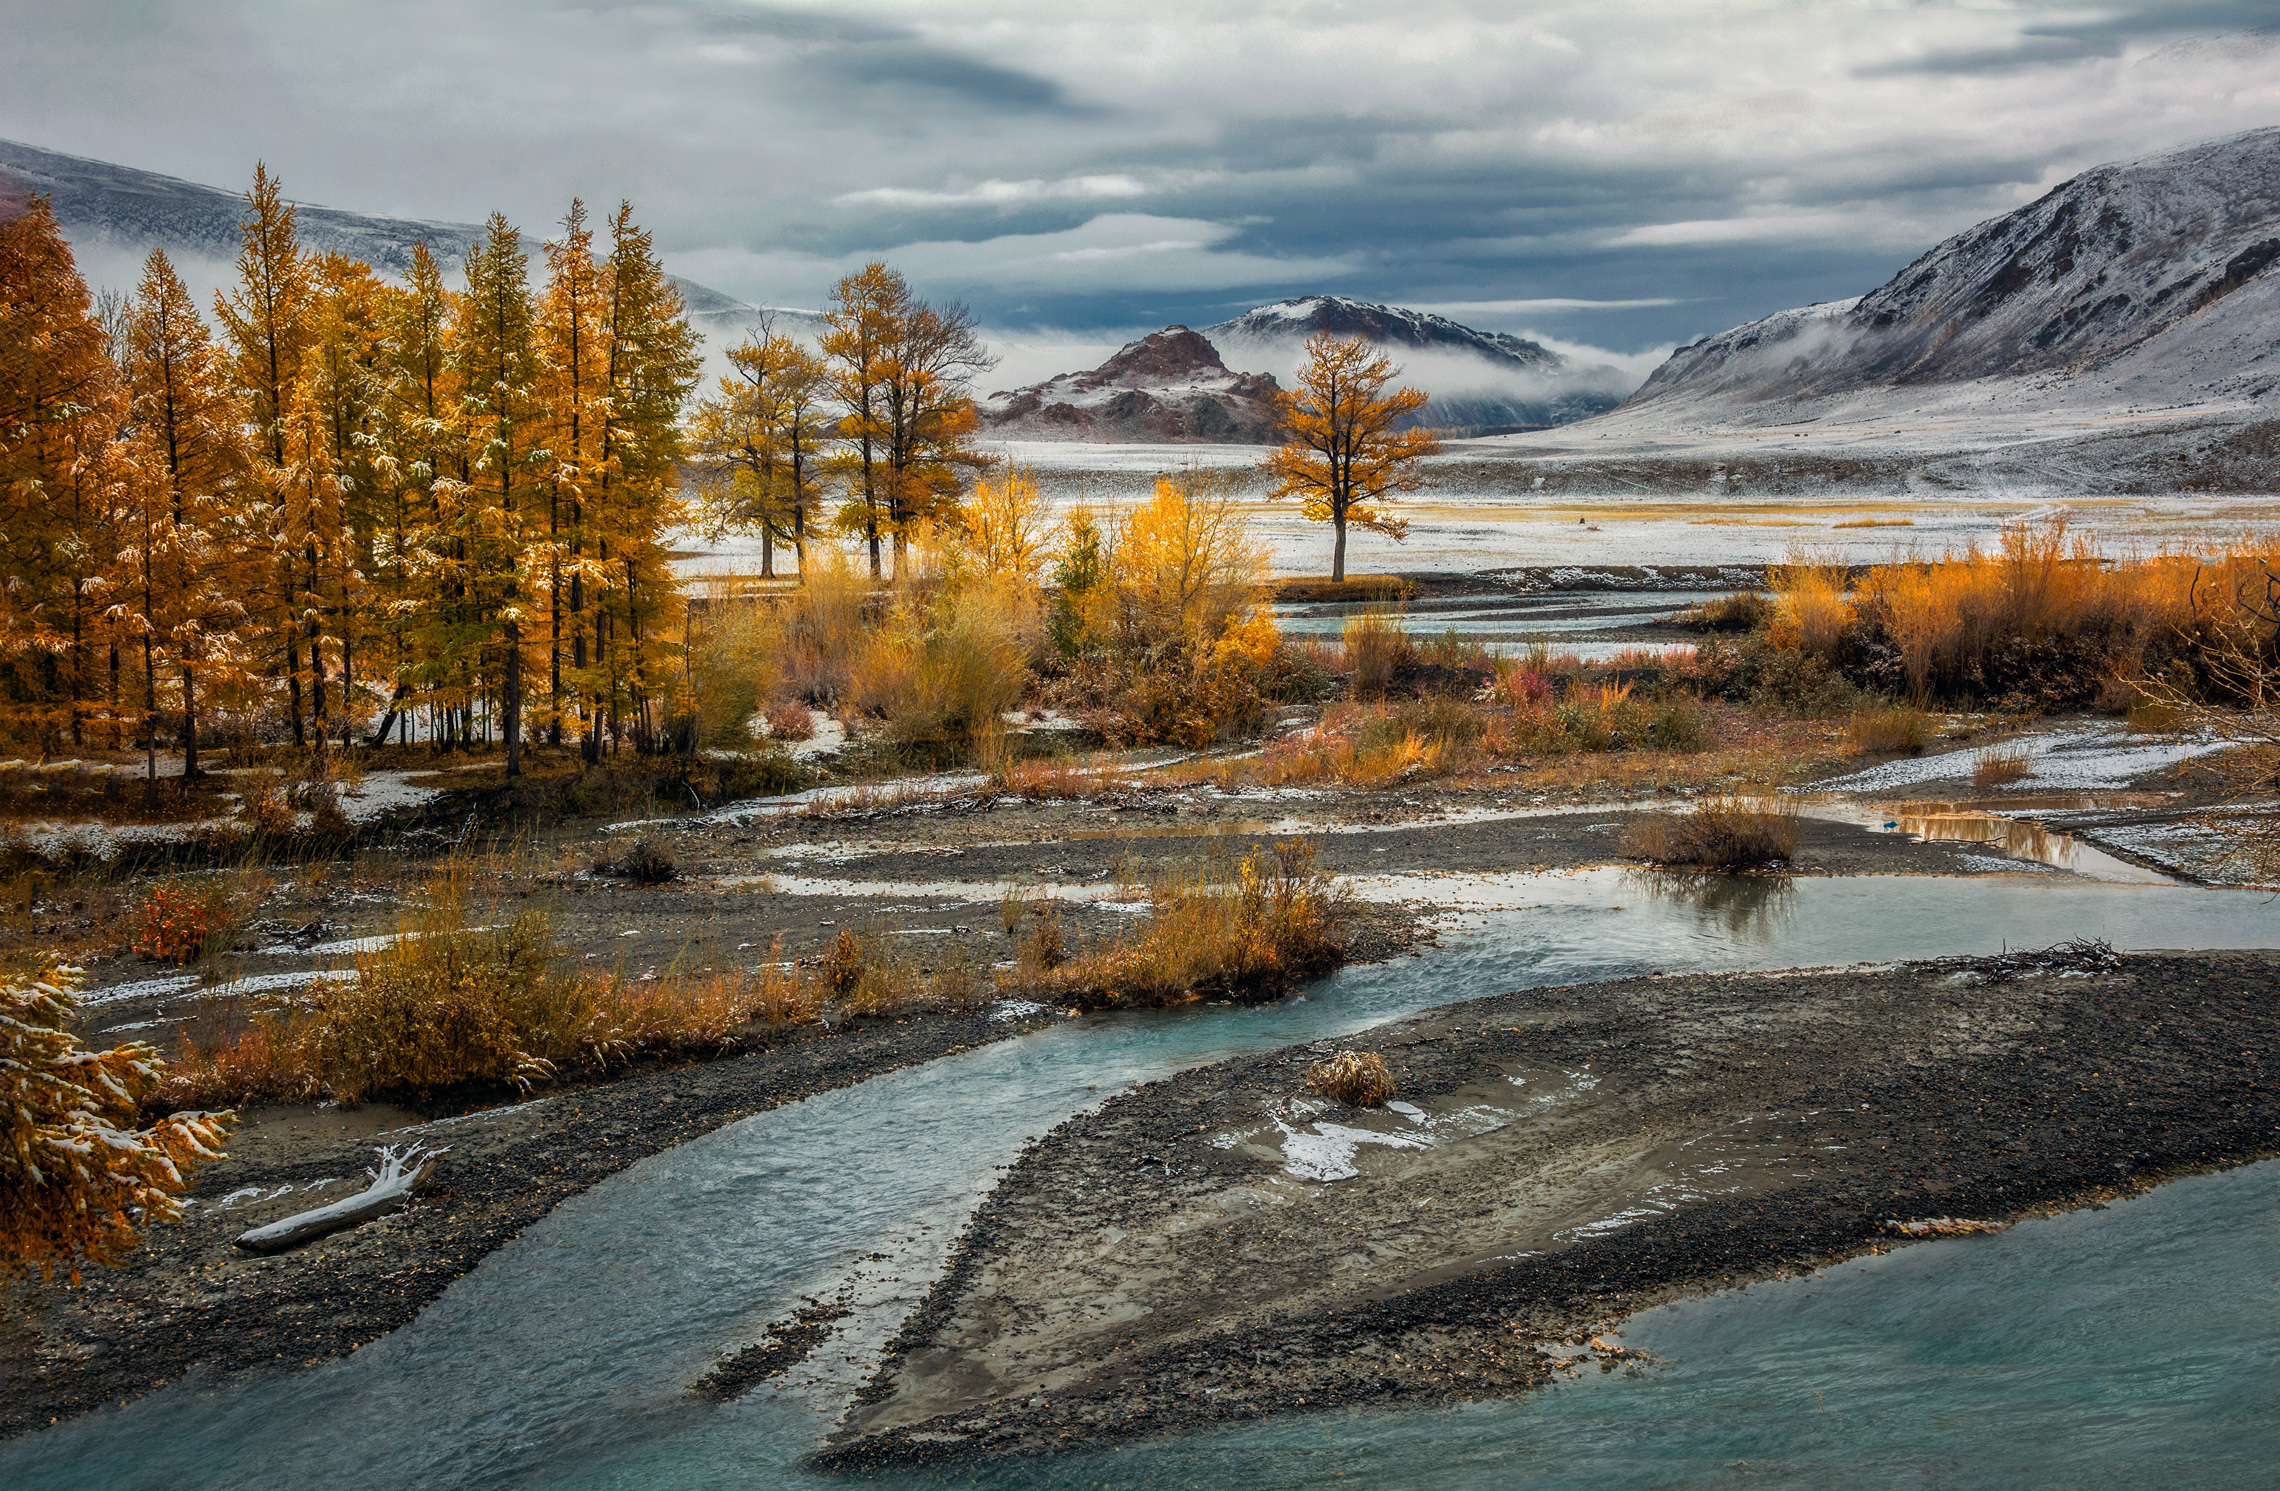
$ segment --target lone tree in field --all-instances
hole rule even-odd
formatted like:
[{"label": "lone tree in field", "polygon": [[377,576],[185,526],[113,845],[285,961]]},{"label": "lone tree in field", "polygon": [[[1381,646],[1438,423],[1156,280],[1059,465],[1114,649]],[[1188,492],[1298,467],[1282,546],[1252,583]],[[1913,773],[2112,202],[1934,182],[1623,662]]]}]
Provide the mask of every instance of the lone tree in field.
[{"label": "lone tree in field", "polygon": [[1280,394],[1285,442],[1267,458],[1263,468],[1277,481],[1272,497],[1299,496],[1307,519],[1334,523],[1336,534],[1331,579],[1345,579],[1346,538],[1349,523],[1400,540],[1407,534],[1407,522],[1374,506],[1388,494],[1415,490],[1422,482],[1416,461],[1440,449],[1434,433],[1421,427],[1396,428],[1424,407],[1428,395],[1408,387],[1384,391],[1400,370],[1359,336],[1338,339],[1325,332],[1314,335],[1305,343],[1306,361],[1298,371],[1298,390]]}]

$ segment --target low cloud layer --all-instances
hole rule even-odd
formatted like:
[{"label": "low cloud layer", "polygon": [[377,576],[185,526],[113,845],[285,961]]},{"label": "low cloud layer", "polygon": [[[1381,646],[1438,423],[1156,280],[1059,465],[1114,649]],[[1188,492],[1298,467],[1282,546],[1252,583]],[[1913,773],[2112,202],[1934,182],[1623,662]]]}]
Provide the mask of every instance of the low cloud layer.
[{"label": "low cloud layer", "polygon": [[1317,291],[1437,308],[1465,320],[1636,356],[1776,309],[1867,290],[1941,236],[2027,200],[2088,165],[2280,120],[2280,56],[2269,3],[1716,5],[1687,0],[1518,4],[1437,0],[1401,8],[1193,2],[1106,8],[1035,0],[855,0],[809,8],[731,0],[295,0],[150,0],[131,6],[0,0],[0,137],[235,186],[264,158],[297,197],[369,211],[470,221],[496,208],[541,233],[575,193],[600,204],[631,197],[676,271],[755,301],[812,306],[849,266],[886,257],[929,294],[967,299],[992,326],[1040,328],[1035,345],[1107,345],[1130,328],[1211,323],[1266,300]]}]

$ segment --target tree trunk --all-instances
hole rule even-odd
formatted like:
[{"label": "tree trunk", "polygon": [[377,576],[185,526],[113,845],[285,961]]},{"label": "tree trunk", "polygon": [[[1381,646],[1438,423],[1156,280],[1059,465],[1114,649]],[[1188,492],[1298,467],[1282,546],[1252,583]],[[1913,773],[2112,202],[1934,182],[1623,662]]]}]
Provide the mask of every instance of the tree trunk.
[{"label": "tree trunk", "polygon": [[155,661],[151,639],[147,633],[143,637],[146,677],[146,797],[155,796],[155,739],[158,720],[155,689]]},{"label": "tree trunk", "polygon": [[521,714],[522,710],[521,641],[519,622],[509,621],[505,627],[507,647],[503,709],[503,724],[506,746],[506,775],[512,777],[521,774]]},{"label": "tree trunk", "polygon": [[194,670],[186,665],[183,669],[184,757],[183,777],[186,781],[199,775],[198,754],[197,720]]},{"label": "tree trunk", "polygon": [[298,642],[296,632],[287,630],[286,665],[289,687],[289,704],[294,745],[298,748],[306,744],[302,715],[302,694]]},{"label": "tree trunk", "polygon": [[1345,563],[1347,539],[1347,526],[1345,517],[1341,514],[1334,519],[1335,533],[1332,582],[1342,582],[1345,577]]}]

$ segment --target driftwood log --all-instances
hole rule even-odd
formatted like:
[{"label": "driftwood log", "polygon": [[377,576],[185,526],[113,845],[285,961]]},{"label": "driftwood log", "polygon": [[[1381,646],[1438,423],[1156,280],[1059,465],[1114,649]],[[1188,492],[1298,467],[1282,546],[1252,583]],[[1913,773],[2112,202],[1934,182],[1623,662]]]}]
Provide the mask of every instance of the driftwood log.
[{"label": "driftwood log", "polygon": [[235,1241],[238,1248],[271,1255],[392,1212],[407,1203],[432,1172],[435,1162],[446,1149],[423,1150],[416,1142],[400,1153],[394,1145],[377,1149],[381,1164],[367,1190],[322,1207],[302,1212],[241,1234]]}]

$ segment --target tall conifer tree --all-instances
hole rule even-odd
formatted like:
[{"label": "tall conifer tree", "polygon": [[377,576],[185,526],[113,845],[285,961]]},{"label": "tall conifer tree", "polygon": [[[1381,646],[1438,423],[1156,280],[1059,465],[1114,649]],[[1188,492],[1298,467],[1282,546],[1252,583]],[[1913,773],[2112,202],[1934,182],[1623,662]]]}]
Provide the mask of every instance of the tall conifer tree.
[{"label": "tall conifer tree", "polygon": [[9,582],[0,588],[0,708],[49,751],[67,735],[80,741],[92,690],[91,658],[98,647],[105,578],[112,570],[120,480],[116,437],[124,411],[123,392],[108,354],[109,340],[45,197],[34,196],[25,212],[0,224],[0,564]]},{"label": "tall conifer tree", "polygon": [[587,660],[585,621],[591,564],[586,541],[587,505],[601,483],[611,381],[609,306],[601,267],[595,263],[584,203],[575,199],[563,222],[563,236],[545,246],[549,272],[539,333],[549,425],[545,582],[548,599],[548,738],[559,745],[570,701],[564,690],[567,665],[572,689]]},{"label": "tall conifer tree", "polygon": [[509,776],[521,771],[524,664],[534,526],[543,517],[547,459],[539,366],[534,343],[536,315],[527,280],[527,260],[518,231],[494,213],[482,243],[470,253],[452,348],[468,462],[467,483],[455,521],[474,641],[496,684]]},{"label": "tall conifer tree", "polygon": [[[199,720],[208,695],[235,682],[239,669],[239,627],[245,619],[240,556],[248,538],[242,511],[251,494],[251,454],[245,446],[242,410],[227,388],[221,358],[188,290],[163,252],[153,251],[127,315],[124,338],[129,415],[141,457],[127,512],[128,542],[113,611],[126,635],[140,640],[147,736],[156,741],[162,667],[177,697],[185,778],[199,774]],[[145,767],[155,777],[155,745]]]},{"label": "tall conifer tree", "polygon": [[[666,558],[665,530],[682,515],[675,489],[676,464],[682,453],[681,409],[696,383],[701,363],[696,335],[685,320],[683,298],[654,255],[651,236],[633,222],[631,204],[623,202],[611,218],[611,247],[604,273],[610,334],[608,424],[604,433],[595,560],[611,578],[607,602],[595,620],[601,649],[589,676],[606,688],[602,709],[614,724],[628,710],[638,746],[646,751],[660,744],[649,710],[663,641],[658,624],[678,592]],[[598,737],[589,736],[589,757],[598,753]]]},{"label": "tall conifer tree", "polygon": [[[284,201],[278,181],[258,162],[253,189],[247,194],[248,214],[242,221],[237,289],[216,299],[216,312],[232,344],[232,378],[246,397],[255,450],[273,519],[282,517],[288,464],[286,426],[315,332],[316,293],[310,263],[297,242],[294,206]],[[275,521],[258,527],[271,538],[266,588],[282,672],[287,682],[294,743],[305,744],[300,639],[299,577],[306,562],[302,535],[284,530]]]}]

